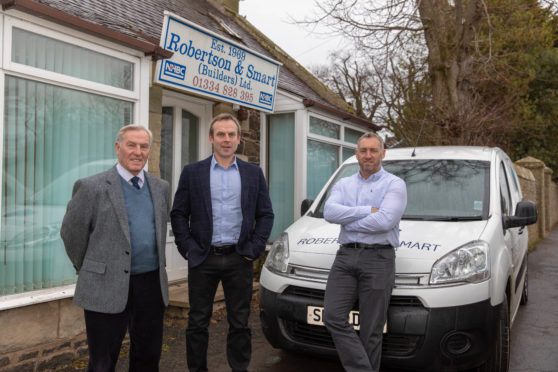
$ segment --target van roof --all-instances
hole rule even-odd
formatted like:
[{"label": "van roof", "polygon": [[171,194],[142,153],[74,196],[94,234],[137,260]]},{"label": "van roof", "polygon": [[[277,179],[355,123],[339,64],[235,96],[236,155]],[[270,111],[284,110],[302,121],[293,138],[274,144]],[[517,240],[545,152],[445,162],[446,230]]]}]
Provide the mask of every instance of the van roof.
[{"label": "van roof", "polygon": [[[490,161],[496,151],[502,151],[495,147],[469,146],[431,146],[429,147],[417,147],[395,148],[387,149],[385,160],[419,159],[456,159],[479,160]],[[357,161],[355,156],[350,157],[345,163],[352,163]]]}]

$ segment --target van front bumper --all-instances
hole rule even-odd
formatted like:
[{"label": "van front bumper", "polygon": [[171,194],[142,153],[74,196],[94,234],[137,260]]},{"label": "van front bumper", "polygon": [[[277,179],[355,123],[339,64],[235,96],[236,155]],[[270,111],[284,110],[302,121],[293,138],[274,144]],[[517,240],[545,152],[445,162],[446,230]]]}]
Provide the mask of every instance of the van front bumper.
[{"label": "van front bumper", "polygon": [[[418,298],[411,296],[392,296],[388,316],[388,329],[383,338],[382,365],[388,368],[416,370],[461,370],[479,366],[488,359],[490,351],[495,341],[498,307],[491,306],[489,300],[455,307],[426,308]],[[264,334],[273,347],[333,357],[337,355],[331,337],[324,326],[307,324],[307,306],[323,306],[323,290],[291,286],[287,287],[283,293],[272,292],[260,285],[260,316]]]}]

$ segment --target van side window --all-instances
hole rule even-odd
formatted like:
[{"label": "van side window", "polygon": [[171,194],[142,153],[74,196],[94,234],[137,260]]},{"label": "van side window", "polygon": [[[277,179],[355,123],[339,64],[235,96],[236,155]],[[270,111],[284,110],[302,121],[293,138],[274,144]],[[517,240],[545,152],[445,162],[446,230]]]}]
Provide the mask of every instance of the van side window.
[{"label": "van side window", "polygon": [[512,209],[511,204],[511,199],[507,177],[507,176],[503,162],[500,165],[499,178],[500,192],[502,212],[503,215],[506,216],[510,215]]},{"label": "van side window", "polygon": [[517,174],[513,165],[514,164],[510,162],[512,161],[508,161],[508,169],[509,169],[511,174],[510,177],[512,179],[514,187],[516,192],[519,192],[520,188],[519,186],[519,182],[517,176]]}]

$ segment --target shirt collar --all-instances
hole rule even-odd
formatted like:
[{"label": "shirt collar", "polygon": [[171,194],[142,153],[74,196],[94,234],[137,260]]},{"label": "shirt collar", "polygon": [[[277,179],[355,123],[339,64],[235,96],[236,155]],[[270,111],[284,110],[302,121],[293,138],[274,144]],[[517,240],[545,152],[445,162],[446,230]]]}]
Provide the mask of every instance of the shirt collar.
[{"label": "shirt collar", "polygon": [[[211,164],[211,169],[213,169],[217,166],[223,169],[224,169],[221,165],[220,166],[216,160],[214,155],[212,155]],[[237,163],[237,159],[235,155],[233,161],[229,167],[233,167],[237,169],[238,169]]]},{"label": "shirt collar", "polygon": [[[132,174],[126,169],[119,164],[121,163],[117,163],[116,166],[119,175],[127,181],[130,181],[133,176],[134,178],[134,175]],[[141,183],[145,182],[145,179],[144,170],[143,170],[136,176],[143,182]]]},{"label": "shirt collar", "polygon": [[377,172],[369,177],[368,179],[364,179],[360,173],[360,169],[357,173],[358,179],[364,182],[374,182],[378,180],[382,177],[385,172],[385,171],[382,166],[381,169]]}]

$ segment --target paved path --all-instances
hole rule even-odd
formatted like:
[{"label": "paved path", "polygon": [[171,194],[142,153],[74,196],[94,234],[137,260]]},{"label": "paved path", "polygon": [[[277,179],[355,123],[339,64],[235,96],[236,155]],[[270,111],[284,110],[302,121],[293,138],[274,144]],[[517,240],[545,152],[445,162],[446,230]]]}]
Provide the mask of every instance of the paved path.
[{"label": "paved path", "polygon": [[535,250],[529,254],[528,271],[529,285],[528,289],[529,297],[528,302],[525,306],[521,306],[511,333],[511,355],[510,372],[558,372],[558,227],[555,227],[549,236],[538,243]]}]

